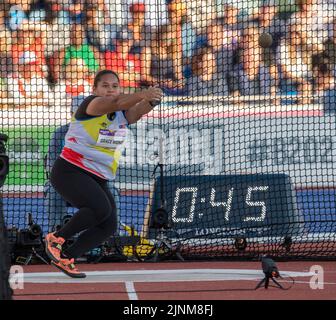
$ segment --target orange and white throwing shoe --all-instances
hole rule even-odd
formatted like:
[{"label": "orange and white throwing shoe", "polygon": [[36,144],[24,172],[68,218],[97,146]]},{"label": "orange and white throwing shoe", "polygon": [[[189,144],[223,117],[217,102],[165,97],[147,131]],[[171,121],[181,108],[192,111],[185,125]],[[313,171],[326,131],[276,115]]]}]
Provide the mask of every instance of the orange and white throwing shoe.
[{"label": "orange and white throwing shoe", "polygon": [[75,267],[74,263],[74,259],[61,259],[57,262],[51,261],[51,265],[53,265],[59,269],[61,271],[67,275],[73,278],[85,278],[87,274],[79,272],[79,270]]},{"label": "orange and white throwing shoe", "polygon": [[45,249],[46,253],[51,260],[55,262],[57,262],[61,259],[61,255],[62,245],[63,245],[65,241],[63,238],[54,236],[54,233],[50,233],[46,235],[45,240]]}]

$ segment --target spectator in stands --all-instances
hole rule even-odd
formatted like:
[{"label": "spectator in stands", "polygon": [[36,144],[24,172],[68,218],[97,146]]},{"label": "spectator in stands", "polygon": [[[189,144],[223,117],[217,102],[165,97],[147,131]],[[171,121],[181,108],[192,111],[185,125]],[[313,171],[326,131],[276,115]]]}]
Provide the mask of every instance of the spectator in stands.
[{"label": "spectator in stands", "polygon": [[163,34],[168,34],[172,37],[171,42],[171,50],[174,52],[176,61],[176,68],[180,68],[181,70],[177,72],[183,73],[183,65],[187,64],[191,58],[193,53],[196,46],[197,37],[196,32],[193,28],[192,24],[188,21],[186,5],[183,0],[171,0],[168,5],[168,12],[169,20],[167,24],[163,24],[159,29],[159,32]]},{"label": "spectator in stands", "polygon": [[101,10],[102,8],[104,13],[105,23],[107,25],[114,25],[117,31],[119,29],[126,23],[127,19],[128,1],[120,0],[96,0],[96,2]]},{"label": "spectator in stands", "polygon": [[279,40],[284,36],[285,36],[288,28],[285,20],[279,18],[279,6],[273,1],[268,1],[261,6],[256,17],[254,21],[260,31],[260,34],[265,33],[272,35],[272,45],[268,48],[262,48],[263,61],[270,70],[270,72],[274,75],[275,79],[279,79],[278,68],[275,56],[276,52],[276,49],[279,44]]},{"label": "spectator in stands", "polygon": [[10,74],[14,73],[15,69],[15,67],[13,63],[11,45],[12,47],[12,37],[10,31],[5,29],[5,30],[0,31],[0,98],[6,98],[7,96],[7,78],[8,78]]},{"label": "spectator in stands", "polygon": [[53,14],[52,11],[56,11],[60,17],[67,21],[67,24],[78,23],[84,23],[85,18],[84,9],[84,5],[87,0],[45,0],[39,1],[33,0],[32,2],[33,4],[31,9],[29,12],[29,18],[30,22],[33,21],[44,21],[48,15]]},{"label": "spectator in stands", "polygon": [[85,11],[85,15],[86,17],[84,26],[85,30],[86,37],[88,44],[95,47],[100,51],[105,51],[111,48],[111,39],[115,37],[115,32],[111,34],[111,30],[110,25],[106,26],[105,21],[104,11],[102,11],[99,5],[92,0],[87,4]]},{"label": "spectator in stands", "polygon": [[[100,7],[104,8],[103,10],[105,13],[106,20],[106,24],[114,25],[119,31],[123,26],[127,25],[130,16],[129,5],[137,1],[114,0],[96,0],[99,4]],[[162,24],[167,23],[167,11],[166,0],[140,0],[140,2],[144,3],[146,7],[146,18],[145,24],[153,28],[155,28]]]},{"label": "spectator in stands", "polygon": [[187,15],[194,29],[198,35],[206,33],[206,29],[212,22],[212,21],[216,19],[219,12],[217,3],[220,1],[214,0],[195,0],[191,1],[184,1],[185,7],[186,5]]},{"label": "spectator in stands", "polygon": [[234,73],[237,84],[236,84],[240,95],[260,95],[271,94],[275,95],[277,89],[275,76],[267,66],[262,56],[262,49],[259,45],[260,30],[256,27],[258,26],[250,25],[243,33],[241,37],[239,46],[238,63],[234,68]]},{"label": "spectator in stands", "polygon": [[32,27],[31,29],[29,24],[23,29],[18,29],[15,33],[17,37],[14,40],[12,46],[12,55],[14,64],[18,64],[20,59],[22,60],[24,56],[34,56],[36,60],[35,64],[36,70],[42,74],[44,78],[48,76],[48,69],[46,63],[45,54],[45,43],[47,37],[45,31],[39,31]]},{"label": "spectator in stands", "polygon": [[71,58],[69,62],[63,67],[63,71],[62,80],[55,86],[54,90],[56,98],[63,98],[68,100],[72,102],[79,101],[91,93],[91,90],[93,78],[93,74],[88,68],[82,59],[75,58]]},{"label": "spectator in stands", "polygon": [[0,4],[0,31],[6,30],[7,29],[6,22],[6,18],[8,10],[8,3],[4,3],[4,1],[1,1]]},{"label": "spectator in stands", "polygon": [[218,95],[225,95],[224,96],[228,95],[228,86],[223,78],[217,79],[218,74],[216,71],[216,62],[215,55],[211,47],[205,47],[199,49],[193,57],[192,60],[192,77],[187,79],[187,91],[188,95],[193,96]]},{"label": "spectator in stands", "polygon": [[[335,113],[336,99],[336,88],[333,82],[335,82],[336,72],[336,18],[335,18],[332,25],[330,29],[329,38],[325,44],[325,50],[324,54],[328,62],[327,66],[329,67],[328,73],[327,71],[328,76],[327,78],[333,77],[329,83],[331,82],[331,85],[329,89],[324,90],[324,97],[323,101],[324,107],[325,112],[330,112]],[[322,66],[324,73],[327,69],[323,66]],[[320,92],[317,93],[320,94]],[[315,69],[316,71],[316,66]]]},{"label": "spectator in stands", "polygon": [[335,88],[335,77],[332,70],[330,60],[326,53],[322,53],[317,55],[313,56],[312,67],[313,67],[314,87],[314,95],[321,98],[326,90],[331,90]]},{"label": "spectator in stands", "polygon": [[238,92],[234,86],[233,71],[233,67],[236,62],[240,39],[244,29],[242,23],[238,22],[238,18],[240,11],[236,6],[232,5],[226,5],[224,8],[224,16],[222,19],[222,23],[223,31],[220,26],[219,30],[217,22],[217,29],[215,23],[214,34],[212,37],[218,37],[218,41],[213,41],[217,44],[213,45],[216,49],[216,59],[218,67],[218,72],[222,77],[226,77],[228,85],[229,85],[230,93],[234,95]]},{"label": "spectator in stands", "polygon": [[336,76],[336,17],[333,21],[332,27],[330,30],[329,38],[328,39],[325,43],[325,53],[328,58],[329,58],[330,68],[332,71],[334,76]]},{"label": "spectator in stands", "polygon": [[293,88],[298,91],[299,97],[299,101],[303,103],[309,103],[310,101],[309,95],[312,93],[313,76],[312,69],[312,53],[307,48],[306,43],[302,33],[296,30],[296,27],[291,27],[290,33],[286,37],[282,39],[278,48],[276,58],[279,64],[281,81],[286,85],[286,91],[288,91],[288,87],[292,89]]},{"label": "spectator in stands", "polygon": [[179,94],[183,93],[183,88],[185,84],[185,72],[184,68],[190,61],[196,41],[191,24],[186,22],[186,8],[183,2],[179,0],[173,0],[168,4],[169,18],[169,23],[161,26],[157,31],[154,36],[151,43],[151,47],[146,47],[141,57],[142,64],[141,68],[142,74],[142,83],[145,85],[160,84],[166,94]]},{"label": "spectator in stands", "polygon": [[215,56],[216,64],[216,78],[225,86],[221,89],[226,93],[226,85],[230,86],[229,87],[229,94],[233,95],[237,94],[238,89],[234,87],[233,74],[233,66],[235,59],[236,53],[238,49],[238,45],[241,31],[238,29],[236,24],[230,24],[216,20],[208,27],[207,36],[207,40],[208,46],[212,47]]},{"label": "spectator in stands", "polygon": [[95,47],[91,46],[85,42],[84,31],[83,26],[79,24],[75,24],[71,26],[70,41],[70,45],[66,47],[55,53],[54,58],[54,78],[60,81],[62,67],[68,64],[69,61],[73,58],[78,58],[83,60],[85,64],[88,68],[90,72],[96,72],[100,68],[104,67],[104,57]]},{"label": "spectator in stands", "polygon": [[[146,17],[145,24],[150,27],[156,29],[162,25],[163,25],[168,23],[168,19],[167,4],[171,1],[169,0],[141,0],[139,1],[144,3],[146,7]],[[128,3],[130,4],[130,0]]]},{"label": "spectator in stands", "polygon": [[146,47],[141,57],[141,85],[148,86],[159,85],[166,94],[180,94],[183,92],[183,88],[185,84],[185,80],[182,72],[181,57],[173,48],[175,48],[173,35],[169,32],[161,33],[157,32],[155,35],[150,47]]},{"label": "spectator in stands", "polygon": [[85,14],[84,10],[85,0],[67,0],[61,2],[62,9],[68,12],[70,17],[71,22],[75,24],[79,24],[84,23],[85,19]]},{"label": "spectator in stands", "polygon": [[9,7],[8,11],[6,24],[9,26],[10,30],[14,31],[18,29],[23,29],[25,25],[29,24],[29,21],[27,13],[29,11],[31,4],[32,0],[15,0],[13,1],[8,1]]},{"label": "spectator in stands", "polygon": [[47,80],[42,72],[39,63],[38,58],[33,51],[27,51],[20,57],[19,62],[18,71],[10,75],[8,79],[8,91],[9,95],[15,98],[18,104],[25,104],[25,99],[49,98],[49,89]]},{"label": "spectator in stands", "polygon": [[273,40],[272,47],[277,47],[278,41],[281,37],[286,35],[287,27],[285,20],[281,19],[279,15],[279,6],[272,2],[265,2],[259,9],[258,13],[254,22],[261,30],[259,31],[262,33],[268,33],[272,35]]},{"label": "spectator in stands", "polygon": [[131,93],[135,91],[135,89],[140,87],[140,77],[141,65],[139,57],[129,52],[133,46],[134,42],[133,37],[134,36],[133,32],[127,29],[124,29],[117,33],[116,46],[116,50],[112,52],[111,51],[105,52],[105,65],[107,69],[112,70],[118,74],[120,79],[120,86],[125,93]]},{"label": "spectator in stands", "polygon": [[311,50],[317,50],[318,52],[323,50],[323,43],[327,40],[328,36],[328,25],[331,24],[335,16],[335,5],[332,1],[308,0],[297,0],[297,5],[299,10],[290,17],[289,23],[291,27],[296,27],[296,31],[303,33],[305,38],[307,38],[307,45],[311,46]]},{"label": "spectator in stands", "polygon": [[240,12],[239,8],[235,5],[231,4],[228,4],[224,6],[224,17],[223,15],[224,20],[223,22],[228,25],[228,27],[232,28],[235,30],[242,28],[237,26],[240,24],[238,20]]},{"label": "spectator in stands", "polygon": [[135,54],[140,54],[145,47],[150,45],[150,41],[152,33],[152,28],[146,24],[146,5],[142,2],[135,2],[129,6],[129,10],[131,14],[131,18],[127,25],[128,29],[133,32],[133,37],[134,43],[131,52]]},{"label": "spectator in stands", "polygon": [[14,32],[20,29],[20,30],[33,29],[37,31],[45,31],[45,24],[41,20],[43,19],[39,19],[34,15],[30,16],[30,11],[33,7],[34,1],[32,0],[9,0],[5,2],[5,22],[9,29]]},{"label": "spectator in stands", "polygon": [[217,26],[221,26],[222,28],[219,33],[215,35],[213,39],[218,38],[221,45],[230,46],[237,45],[242,28],[243,30],[243,25],[238,19],[240,11],[236,6],[232,5],[224,5],[222,11],[218,13],[215,19],[211,20],[206,31],[206,35],[210,36],[211,31],[210,31],[212,27]]},{"label": "spectator in stands", "polygon": [[53,68],[54,64],[54,54],[59,51],[70,45],[70,17],[68,13],[64,10],[62,5],[59,4],[53,0],[45,0],[44,4],[44,8],[35,11],[30,13],[30,17],[32,16],[39,17],[44,21],[46,26],[45,39],[44,54],[46,62],[48,69],[48,79],[50,83],[55,83],[56,79],[53,78],[54,72]]}]

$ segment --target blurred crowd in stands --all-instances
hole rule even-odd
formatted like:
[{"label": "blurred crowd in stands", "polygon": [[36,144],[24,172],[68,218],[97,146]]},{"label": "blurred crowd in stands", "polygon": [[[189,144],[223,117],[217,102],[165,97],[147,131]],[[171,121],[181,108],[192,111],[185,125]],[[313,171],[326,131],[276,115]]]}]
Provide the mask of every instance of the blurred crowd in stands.
[{"label": "blurred crowd in stands", "polygon": [[[136,1],[108,0],[0,0],[0,99],[11,97],[18,99],[68,96],[74,98],[90,94],[93,76],[97,70],[107,68],[115,71],[119,74],[124,92],[131,92],[150,85],[160,85],[167,95],[178,95],[201,96],[207,95],[234,96],[276,94],[296,94],[301,97],[303,102],[311,95],[322,95],[324,91],[332,89],[335,83],[336,5],[332,0],[296,0],[295,11],[285,12],[276,0],[265,1],[251,13],[245,14],[236,6],[217,0],[140,0]],[[262,48],[259,44],[259,35],[267,32],[273,36],[273,44],[268,48]]]}]

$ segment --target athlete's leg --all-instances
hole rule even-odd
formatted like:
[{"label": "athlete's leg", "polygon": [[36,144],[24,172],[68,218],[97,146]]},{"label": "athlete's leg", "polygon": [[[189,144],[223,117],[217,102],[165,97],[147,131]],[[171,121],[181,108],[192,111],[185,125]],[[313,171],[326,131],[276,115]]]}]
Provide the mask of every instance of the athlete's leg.
[{"label": "athlete's leg", "polygon": [[101,186],[105,193],[108,198],[112,208],[110,216],[101,223],[88,229],[79,235],[77,239],[70,247],[63,251],[63,253],[66,257],[73,258],[77,258],[90,250],[95,248],[116,233],[117,227],[117,210],[114,198],[112,195],[107,182],[101,185]]},{"label": "athlete's leg", "polygon": [[118,189],[116,188],[115,183],[114,181],[108,181],[107,183],[107,187],[112,195],[116,206],[117,227],[116,234],[119,234],[120,230],[119,231],[120,215],[120,206],[121,208],[120,199],[120,194]]},{"label": "athlete's leg", "polygon": [[48,218],[48,229],[50,233],[56,231],[57,227],[62,225],[62,220],[67,214],[67,204],[64,200],[54,188],[48,180],[44,187],[44,211]]},{"label": "athlete's leg", "polygon": [[116,221],[112,215],[99,225],[93,227],[87,230],[80,234],[76,241],[69,247],[62,251],[65,257],[70,258],[77,258],[88,252],[93,249],[96,248],[109,238],[114,233],[116,228],[115,223]]},{"label": "athlete's leg", "polygon": [[57,159],[52,171],[50,179],[52,184],[62,197],[74,207],[79,209],[66,225],[65,225],[57,232],[57,236],[67,239],[84,230],[100,224],[108,218],[112,213],[112,208],[111,201],[102,187],[104,180],[87,173],[62,159]]}]

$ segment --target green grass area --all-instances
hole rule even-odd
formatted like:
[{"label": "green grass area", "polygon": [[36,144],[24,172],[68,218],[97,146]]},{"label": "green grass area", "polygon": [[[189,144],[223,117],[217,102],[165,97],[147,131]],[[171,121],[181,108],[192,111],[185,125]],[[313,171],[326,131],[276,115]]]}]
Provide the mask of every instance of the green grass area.
[{"label": "green grass area", "polygon": [[29,185],[32,186],[43,185],[45,181],[45,176],[43,164],[43,159],[48,149],[50,138],[55,128],[48,126],[41,126],[37,127],[30,127],[8,128],[1,129],[1,132],[8,135],[7,152],[10,162],[9,173],[6,180],[6,185],[20,185],[25,186]]}]

